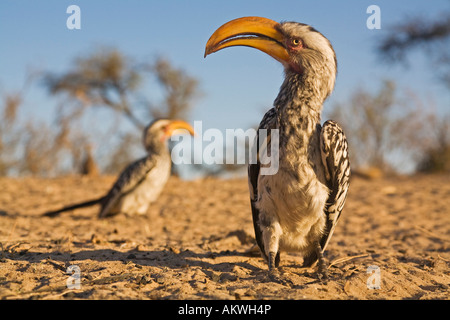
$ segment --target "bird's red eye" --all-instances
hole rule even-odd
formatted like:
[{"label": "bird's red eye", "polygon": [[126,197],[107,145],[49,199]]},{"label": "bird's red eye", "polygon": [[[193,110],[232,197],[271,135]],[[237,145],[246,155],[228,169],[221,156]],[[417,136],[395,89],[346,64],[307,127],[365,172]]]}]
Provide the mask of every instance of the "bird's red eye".
[{"label": "bird's red eye", "polygon": [[301,40],[297,38],[294,38],[290,40],[290,46],[294,48],[302,47],[303,45],[303,44]]}]

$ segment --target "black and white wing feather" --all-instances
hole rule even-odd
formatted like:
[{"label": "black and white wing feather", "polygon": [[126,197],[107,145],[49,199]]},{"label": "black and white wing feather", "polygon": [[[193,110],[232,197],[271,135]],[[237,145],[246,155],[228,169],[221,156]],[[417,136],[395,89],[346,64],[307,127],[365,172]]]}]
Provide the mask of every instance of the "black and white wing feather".
[{"label": "black and white wing feather", "polygon": [[265,258],[267,259],[262,238],[262,234],[260,226],[258,225],[259,221],[259,209],[255,206],[258,199],[258,183],[260,172],[259,149],[259,142],[260,138],[259,133],[261,129],[267,130],[267,140],[265,145],[268,146],[270,145],[270,135],[271,129],[275,129],[276,116],[276,112],[275,108],[271,108],[264,116],[259,125],[253,147],[257,155],[255,164],[250,163],[248,167],[248,179],[253,222],[255,233],[256,242]]},{"label": "black and white wing feather", "polygon": [[325,212],[327,220],[325,233],[320,242],[323,251],[325,249],[333,233],[335,227],[340,216],[346,200],[349,186],[350,172],[350,167],[348,151],[348,146],[346,138],[342,129],[336,122],[329,120],[323,124],[321,135],[321,147],[322,161],[325,169],[327,184],[330,190],[330,194],[326,203]]},{"label": "black and white wing feather", "polygon": [[147,175],[156,165],[156,160],[152,156],[148,156],[132,163],[123,170],[114,184],[107,194],[103,199],[101,204],[102,206],[99,214],[99,218],[103,218],[115,214],[119,212],[113,212],[112,210],[123,196],[131,192],[141,183],[145,180]]}]

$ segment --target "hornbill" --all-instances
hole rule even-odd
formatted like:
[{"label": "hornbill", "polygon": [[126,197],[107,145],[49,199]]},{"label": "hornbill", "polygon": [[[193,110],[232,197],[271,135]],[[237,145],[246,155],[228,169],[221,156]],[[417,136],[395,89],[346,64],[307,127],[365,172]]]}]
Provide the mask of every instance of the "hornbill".
[{"label": "hornbill", "polygon": [[[299,252],[303,257],[303,267],[312,267],[318,263],[318,278],[327,278],[326,268],[323,253],[331,237],[344,205],[348,193],[350,170],[347,142],[343,131],[337,123],[330,120],[321,125],[321,113],[324,102],[334,88],[337,71],[337,63],[334,49],[326,37],[309,25],[295,22],[285,22],[279,23],[266,18],[256,17],[243,17],[231,21],[223,25],[214,32],[206,44],[205,56],[230,46],[246,46],[258,49],[274,58],[283,64],[285,77],[273,107],[264,116],[258,128],[267,130],[267,141],[270,141],[272,130],[277,130],[279,139],[278,160],[278,170],[274,175],[260,174],[264,165],[260,158],[259,141],[257,145],[258,155],[256,163],[250,163],[248,167],[248,177],[251,205],[256,242],[268,264],[269,278],[276,281],[283,281],[277,268],[280,262],[280,251]],[[275,152],[271,148],[271,144],[266,144],[267,152]],[[262,135],[258,129],[257,139]]]},{"label": "hornbill", "polygon": [[171,169],[171,159],[167,145],[167,140],[171,135],[185,133],[195,134],[193,129],[187,122],[179,120],[157,119],[147,126],[144,131],[143,138],[143,143],[147,152],[147,156],[129,164],[121,173],[107,194],[99,198],[84,202],[64,207],[61,209],[44,213],[43,215],[53,217],[58,215],[62,212],[90,206],[100,204],[99,218],[109,217],[122,212],[130,215],[137,214],[146,214],[150,204],[156,200],[162,191],[170,175]]}]

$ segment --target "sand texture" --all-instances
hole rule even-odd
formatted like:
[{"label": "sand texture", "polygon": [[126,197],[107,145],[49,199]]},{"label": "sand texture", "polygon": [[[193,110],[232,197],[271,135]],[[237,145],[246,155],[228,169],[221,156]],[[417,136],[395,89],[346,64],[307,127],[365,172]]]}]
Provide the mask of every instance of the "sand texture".
[{"label": "sand texture", "polygon": [[[41,217],[40,213],[76,202],[97,197],[105,193],[114,181],[115,177],[103,176],[96,178],[70,176],[51,179],[27,178],[0,178],[0,299],[441,299],[448,300],[450,296],[450,177],[434,175],[372,179],[353,177],[346,206],[325,254],[328,264],[329,279],[326,283],[318,280],[315,269],[300,268],[301,258],[295,254],[282,253],[280,270],[287,283],[281,284],[270,281],[267,276],[267,265],[254,247],[254,235],[246,179],[223,180],[212,178],[193,181],[184,181],[174,177],[170,179],[162,195],[145,216],[130,217],[123,215],[101,220],[96,218],[98,210],[96,206],[72,211],[55,218]],[[80,276],[78,290],[75,276],[67,274],[67,267],[77,265]],[[380,274],[368,273],[369,266],[377,266]]]}]

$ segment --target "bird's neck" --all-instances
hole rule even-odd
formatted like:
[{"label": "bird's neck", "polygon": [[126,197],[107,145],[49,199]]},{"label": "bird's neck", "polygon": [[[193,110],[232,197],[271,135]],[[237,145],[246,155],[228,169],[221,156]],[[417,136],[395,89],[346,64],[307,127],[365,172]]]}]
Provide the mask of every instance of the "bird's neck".
[{"label": "bird's neck", "polygon": [[165,156],[169,154],[167,143],[167,141],[152,141],[145,146],[145,147],[148,154],[160,156]]},{"label": "bird's neck", "polygon": [[274,103],[277,113],[277,127],[279,130],[279,141],[280,165],[295,171],[299,169],[296,165],[310,161],[320,153],[315,152],[320,144],[320,137],[319,133],[321,129],[321,113],[324,102],[333,89],[334,85],[335,73],[312,72],[301,74],[287,70],[284,82]]},{"label": "bird's neck", "polygon": [[309,79],[304,74],[292,74],[287,75],[278,95],[274,103],[278,116],[277,120],[281,142],[287,142],[292,139],[302,143],[301,139],[306,139],[315,132],[317,124],[320,124],[322,107],[327,94],[322,92],[315,84],[314,79]]}]

